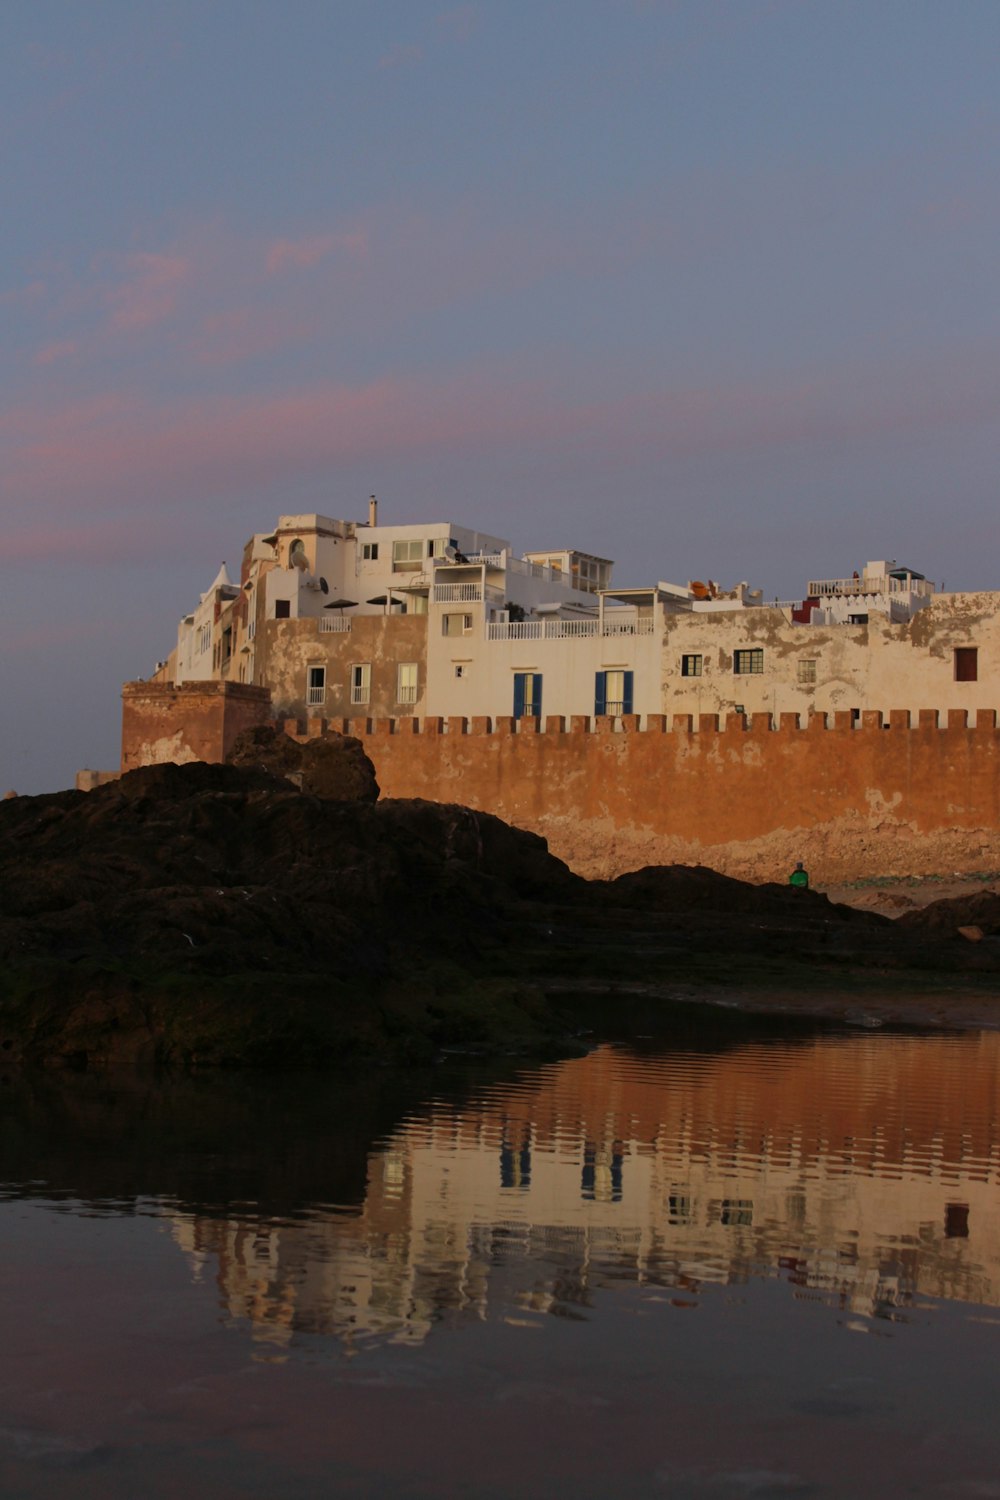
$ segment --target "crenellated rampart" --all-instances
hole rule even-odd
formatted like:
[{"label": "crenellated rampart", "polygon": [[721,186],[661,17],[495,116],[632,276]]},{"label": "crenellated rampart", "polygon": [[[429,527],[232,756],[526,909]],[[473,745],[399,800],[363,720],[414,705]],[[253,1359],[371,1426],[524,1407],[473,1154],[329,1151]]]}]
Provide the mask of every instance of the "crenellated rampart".
[{"label": "crenellated rampart", "polygon": [[[706,715],[544,718],[480,717],[322,718],[282,721],[285,731],[304,741],[330,730],[357,735],[370,753],[384,795],[463,803],[545,835],[553,851],[586,876],[609,876],[652,863],[704,863],[746,879],[781,878],[799,857],[826,883],[869,876],[1000,869],[1000,737],[996,709],[907,711],[819,714]],[[271,719],[268,690],[230,683],[125,685],[122,769],[168,760],[222,760],[240,730]]]},{"label": "crenellated rampart", "polygon": [[943,866],[1000,867],[1000,740],[996,710],[927,710],[912,716],[908,711],[814,714],[803,720],[797,715],[716,715],[607,718],[425,718],[286,721],[285,730],[306,739],[329,728],[363,738],[385,795],[465,803],[546,835],[554,851],[584,873],[609,875],[647,863],[700,861],[745,876],[777,878],[794,858],[805,858],[829,879],[938,870]]}]

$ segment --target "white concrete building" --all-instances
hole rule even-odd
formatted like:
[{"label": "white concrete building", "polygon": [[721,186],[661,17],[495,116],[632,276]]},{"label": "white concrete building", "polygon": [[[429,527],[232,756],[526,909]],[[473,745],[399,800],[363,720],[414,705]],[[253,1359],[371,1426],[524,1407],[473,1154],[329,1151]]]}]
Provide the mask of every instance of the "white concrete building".
[{"label": "white concrete building", "polygon": [[767,601],[744,581],[727,591],[711,580],[616,589],[610,560],[569,548],[516,554],[506,539],[449,521],[399,525],[380,524],[374,498],[366,522],[341,520],[314,513],[281,516],[273,532],[255,534],[244,548],[239,583],[223,568],[179,627],[176,650],[156,677],[178,683],[219,679],[268,686],[276,715],[476,717],[674,715],[848,711],[993,707],[1000,678],[1000,595],[939,594],[922,574],[887,559],[871,561],[848,577],[811,579],[801,599]]}]

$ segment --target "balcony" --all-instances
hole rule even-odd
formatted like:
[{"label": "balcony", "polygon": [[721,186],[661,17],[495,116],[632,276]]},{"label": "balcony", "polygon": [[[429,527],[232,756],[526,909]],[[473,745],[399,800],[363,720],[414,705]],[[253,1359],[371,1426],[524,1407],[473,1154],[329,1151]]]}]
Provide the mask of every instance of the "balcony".
[{"label": "balcony", "polygon": [[922,597],[930,597],[934,591],[934,583],[925,579],[913,577],[900,578],[890,575],[866,575],[847,579],[810,580],[807,586],[807,596],[814,597],[856,596],[901,593],[912,593]]},{"label": "balcony", "polygon": [[487,602],[496,605],[503,605],[504,595],[502,591],[487,585],[484,589],[482,582],[468,582],[470,583],[435,584],[433,591],[433,602],[446,604],[459,603]]},{"label": "balcony", "polygon": [[598,620],[577,620],[547,619],[502,623],[492,623],[487,626],[487,640],[517,641],[561,639],[598,635]]},{"label": "balcony", "polygon": [[324,615],[319,617],[318,626],[318,633],[324,634],[331,633],[349,633],[351,629],[351,618],[343,616]]},{"label": "balcony", "polygon": [[484,566],[496,569],[501,569],[505,567],[505,554],[497,552],[480,552],[463,554],[464,561],[460,562],[449,557],[434,557],[433,562],[435,567],[459,568],[467,566]]},{"label": "balcony", "polygon": [[629,621],[621,621],[611,620],[605,617],[602,633],[604,637],[627,636],[652,636],[655,632],[655,620],[651,617],[634,618]]}]

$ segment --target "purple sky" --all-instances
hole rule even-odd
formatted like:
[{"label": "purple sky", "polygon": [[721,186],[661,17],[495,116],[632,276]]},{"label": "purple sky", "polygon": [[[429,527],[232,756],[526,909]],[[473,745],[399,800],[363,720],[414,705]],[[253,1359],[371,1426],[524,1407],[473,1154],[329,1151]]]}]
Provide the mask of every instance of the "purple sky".
[{"label": "purple sky", "polygon": [[177,620],[248,536],[288,510],[361,517],[374,490],[383,522],[449,518],[509,537],[518,549],[573,545],[614,558],[619,585],[710,576],[790,598],[810,577],[848,574],[870,557],[897,557],[953,589],[998,587],[995,481],[1000,457],[999,4],[987,0],[478,0],[452,7],[415,0],[6,0],[0,11],[0,113],[6,150],[0,270],[0,466],[2,587],[0,785],[28,793],[70,784],[76,768],[117,764],[120,681],[147,674],[174,643]]}]

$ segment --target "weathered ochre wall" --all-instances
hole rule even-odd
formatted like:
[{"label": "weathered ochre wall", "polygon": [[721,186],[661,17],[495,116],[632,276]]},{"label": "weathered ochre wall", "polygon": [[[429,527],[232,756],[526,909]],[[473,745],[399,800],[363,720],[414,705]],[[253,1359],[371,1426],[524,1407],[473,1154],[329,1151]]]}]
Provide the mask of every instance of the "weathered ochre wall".
[{"label": "weathered ochre wall", "polygon": [[248,727],[267,721],[270,716],[270,695],[267,689],[236,683],[208,681],[175,685],[171,683],[128,683],[123,686],[122,772],[142,766],[170,762],[183,763],[195,760],[222,761],[238,734]]},{"label": "weathered ochre wall", "polygon": [[994,711],[982,711],[970,728],[965,711],[951,711],[945,728],[930,713],[914,726],[904,711],[885,726],[879,713],[866,714],[861,728],[851,728],[850,715],[816,716],[803,728],[792,714],[775,730],[769,715],[755,715],[748,728],[742,716],[731,716],[722,730],[714,716],[703,716],[697,731],[684,718],[668,732],[663,717],[651,716],[651,726],[639,732],[633,716],[622,733],[611,732],[609,721],[574,720],[568,732],[560,719],[548,720],[543,733],[535,720],[522,720],[517,734],[510,719],[446,721],[400,722],[350,719],[350,731],[365,738],[385,796],[422,796],[485,808],[516,824],[550,815],[610,820],[708,844],[757,837],[778,827],[807,828],[862,809],[906,819],[920,832],[946,827],[1000,827],[1000,743]]},{"label": "weathered ochre wall", "polygon": [[[312,713],[341,714],[351,713],[351,671],[354,664],[367,663],[371,670],[371,699],[364,711],[379,715],[405,715],[420,711],[426,686],[427,615],[387,616],[380,615],[349,618],[349,630],[343,633],[320,633],[320,619],[268,620],[257,630],[255,642],[255,676],[268,683],[277,716]],[[405,662],[418,664],[418,698],[413,706],[397,704],[397,666]],[[323,707],[309,708],[306,702],[307,671],[312,666],[326,667],[326,693]]]},{"label": "weathered ochre wall", "polygon": [[[551,717],[545,720],[500,718],[320,717],[282,719],[284,729],[304,739],[328,729],[359,735],[372,758],[383,795],[454,802],[479,808],[547,837],[554,853],[588,876],[610,876],[651,863],[699,862],[751,880],[781,877],[794,858],[803,858],[826,883],[865,876],[1000,868],[1000,738],[994,710],[946,712],[865,712],[856,726],[847,712],[801,720],[796,714],[739,716],[674,716],[628,716],[621,720]],[[230,683],[135,684],[124,688],[122,770],[165,761],[222,760],[240,730],[271,718],[268,690]]]},{"label": "weathered ochre wall", "polygon": [[[586,875],[610,875],[647,863],[702,862],[756,879],[782,875],[791,857],[806,857],[828,879],[919,869],[980,853],[985,866],[1000,861],[1000,742],[995,711],[978,711],[971,726],[964,710],[952,710],[938,722],[938,713],[866,713],[857,728],[847,713],[801,720],[789,713],[775,729],[771,715],[731,716],[720,729],[718,717],[676,718],[668,730],[666,717],[626,718],[619,733],[609,720],[522,720],[517,733],[511,719],[339,720],[330,726],[363,737],[384,795],[456,802],[479,808],[547,836],[553,851]],[[320,721],[312,720],[308,732],[319,733]],[[939,840],[955,834],[955,847]]]}]

